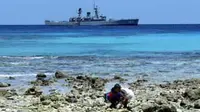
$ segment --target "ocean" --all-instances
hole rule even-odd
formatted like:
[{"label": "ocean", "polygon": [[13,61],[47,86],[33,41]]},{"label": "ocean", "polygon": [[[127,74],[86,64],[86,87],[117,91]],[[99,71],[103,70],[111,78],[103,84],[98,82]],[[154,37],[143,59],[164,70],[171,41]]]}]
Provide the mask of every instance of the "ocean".
[{"label": "ocean", "polygon": [[200,77],[200,25],[147,25],[131,26],[105,27],[101,26],[97,27],[78,27],[56,26],[30,25],[10,25],[6,26],[0,26],[0,82],[3,77],[11,76],[28,78],[33,77],[38,73],[42,72],[51,75],[55,73],[55,71],[59,70],[67,72],[73,75],[81,75],[79,74],[96,76],[109,77],[117,74],[118,75],[126,77],[132,80],[142,76],[148,76],[148,79],[155,82],[169,81],[177,79],[197,78]]}]

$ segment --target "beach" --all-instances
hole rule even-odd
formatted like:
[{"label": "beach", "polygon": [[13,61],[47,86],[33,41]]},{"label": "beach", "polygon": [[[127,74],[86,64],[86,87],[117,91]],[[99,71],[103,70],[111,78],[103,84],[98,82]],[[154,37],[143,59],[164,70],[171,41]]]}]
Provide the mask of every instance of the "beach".
[{"label": "beach", "polygon": [[[37,75],[33,81],[29,82],[28,87],[19,87],[17,86],[13,88],[13,84],[4,83],[0,83],[0,102],[1,112],[198,112],[200,108],[200,94],[199,96],[200,91],[199,87],[200,83],[200,79],[176,80],[172,82],[167,82],[160,84],[151,83],[147,78],[148,76],[144,75],[135,81],[131,83],[126,83],[127,80],[122,77],[118,76],[114,76],[113,78],[104,78],[88,76],[72,76],[66,73],[58,71],[52,76],[47,76],[41,73]],[[104,95],[106,92],[106,86],[112,85],[112,83],[119,83],[124,86],[128,87],[135,92],[135,98],[132,99],[128,105],[130,110],[124,109],[110,109],[109,107],[110,103],[106,103],[104,100]],[[61,87],[71,91],[65,92],[61,92],[53,86]],[[9,77],[4,80],[18,80],[14,77]],[[48,92],[43,88],[48,88],[52,88]],[[63,81],[60,86],[58,86],[58,82],[61,82],[62,79]]]},{"label": "beach", "polygon": [[[13,25],[9,26],[0,26],[0,111],[3,112],[200,112],[200,91],[199,87],[200,83],[200,40],[199,25],[141,25],[134,27],[71,27],[56,26],[54,27],[38,25]],[[135,96],[128,105],[129,109],[113,109],[109,108],[110,104],[104,101],[104,94],[109,92],[117,82],[122,86],[130,89],[134,92]]]}]

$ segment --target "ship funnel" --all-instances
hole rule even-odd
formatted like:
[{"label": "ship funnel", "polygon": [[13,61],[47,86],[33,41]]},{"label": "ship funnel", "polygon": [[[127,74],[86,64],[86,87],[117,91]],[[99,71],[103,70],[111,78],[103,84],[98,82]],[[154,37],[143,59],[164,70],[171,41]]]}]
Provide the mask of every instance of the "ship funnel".
[{"label": "ship funnel", "polygon": [[87,17],[89,18],[91,16],[91,12],[87,12]]}]

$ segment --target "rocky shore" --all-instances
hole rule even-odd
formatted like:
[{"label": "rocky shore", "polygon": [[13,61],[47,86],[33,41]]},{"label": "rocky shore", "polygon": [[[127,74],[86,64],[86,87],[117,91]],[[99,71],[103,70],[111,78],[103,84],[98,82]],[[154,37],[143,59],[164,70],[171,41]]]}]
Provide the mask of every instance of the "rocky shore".
[{"label": "rocky shore", "polygon": [[[83,75],[75,76],[69,75],[58,70],[53,76],[48,76],[42,73],[37,74],[36,80],[29,82],[29,88],[25,88],[19,91],[18,88],[12,88],[12,84],[0,82],[0,112],[200,112],[200,79],[177,80],[172,82],[166,82],[162,84],[153,84],[149,82],[146,78],[141,78],[131,83],[128,83],[130,88],[134,91],[136,97],[129,104],[129,110],[125,109],[112,109],[108,108],[110,104],[104,102],[105,85],[113,81],[124,83],[127,81],[119,76],[115,76],[111,79],[106,79],[98,77],[85,76]],[[65,88],[70,88],[70,92],[62,93],[58,92],[54,89],[50,90],[50,94],[44,94],[42,87],[51,86],[58,82],[60,80],[64,80],[62,87]],[[18,80],[13,77],[9,77],[8,80]]]}]

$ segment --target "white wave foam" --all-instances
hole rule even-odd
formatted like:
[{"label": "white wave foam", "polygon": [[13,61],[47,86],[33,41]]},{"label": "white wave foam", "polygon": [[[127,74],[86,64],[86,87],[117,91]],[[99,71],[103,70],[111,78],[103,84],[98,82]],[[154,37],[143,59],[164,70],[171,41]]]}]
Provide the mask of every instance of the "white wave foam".
[{"label": "white wave foam", "polygon": [[9,76],[16,77],[20,77],[25,75],[16,74],[14,75],[8,75],[0,74],[0,78],[11,77]]},{"label": "white wave foam", "polygon": [[31,59],[29,60],[36,59],[43,59],[45,57],[23,57],[23,59],[29,59],[27,60]]},{"label": "white wave foam", "polygon": [[9,64],[16,65],[28,65],[30,63],[26,62],[12,62]]},{"label": "white wave foam", "polygon": [[[34,77],[38,74],[36,73],[28,73],[30,74],[22,73],[18,73],[14,74],[0,74],[0,78],[11,77],[9,76],[16,77],[29,77],[32,76],[30,77],[34,76]],[[44,73],[48,76],[52,75],[52,73]]]},{"label": "white wave foam", "polygon": [[31,59],[29,60],[36,59],[42,59],[46,57],[42,56],[26,56],[28,57],[20,56],[0,56],[0,57],[5,58],[9,58],[22,59],[29,59],[27,60]]}]

